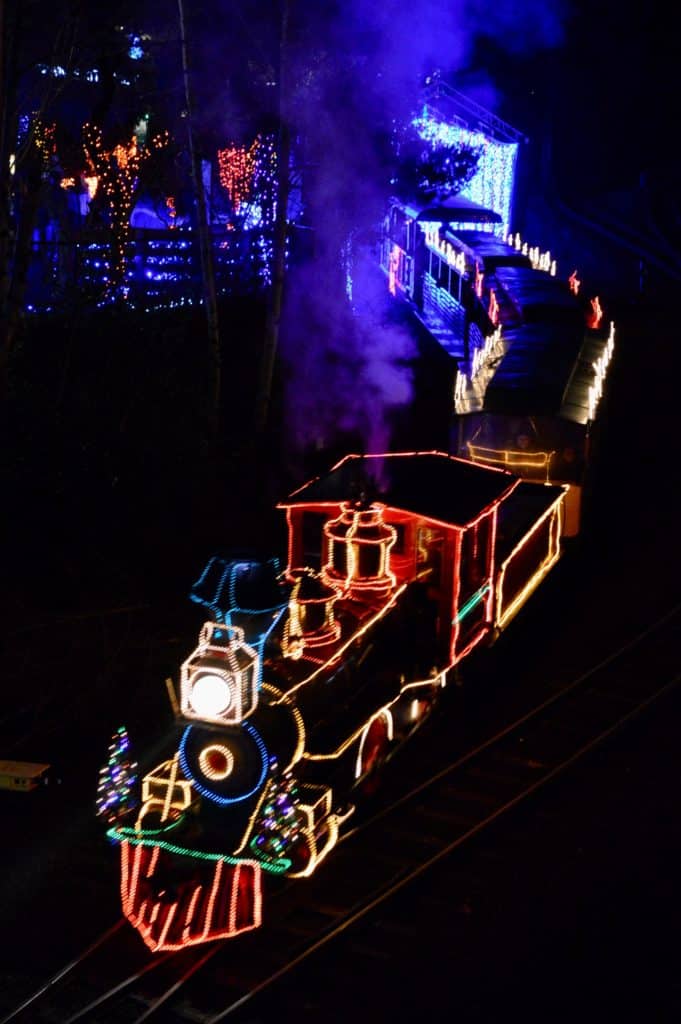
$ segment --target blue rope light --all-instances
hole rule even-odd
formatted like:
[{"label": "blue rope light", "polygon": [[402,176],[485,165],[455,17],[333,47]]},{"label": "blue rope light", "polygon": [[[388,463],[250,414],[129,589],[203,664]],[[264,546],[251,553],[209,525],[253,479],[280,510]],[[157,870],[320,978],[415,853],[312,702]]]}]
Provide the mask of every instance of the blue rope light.
[{"label": "blue rope light", "polygon": [[[208,608],[218,617],[222,616],[227,624],[231,624],[227,620],[228,616],[234,613],[249,615],[257,615],[278,612],[287,605],[285,601],[269,607],[261,608],[247,608],[240,606],[236,593],[239,572],[256,567],[261,563],[250,561],[228,562],[214,556],[210,559],[199,578],[193,585],[190,595],[191,600]],[[211,569],[221,561],[224,567],[215,589],[213,596],[209,599],[200,597],[196,592],[204,583]],[[275,568],[276,573],[279,569],[279,561],[276,557],[269,560]],[[223,596],[227,590],[227,609],[223,612]]]},{"label": "blue rope light", "polygon": [[[278,610],[274,616],[270,625],[265,631],[259,634],[255,640],[249,638],[248,643],[255,648],[258,658],[258,673],[256,685],[259,692],[262,684],[263,662],[264,645],[267,639],[282,616],[287,609],[287,605],[283,605]],[[231,625],[230,619],[233,611],[226,613],[225,618],[227,625]],[[270,609],[265,610],[270,612]]]},{"label": "blue rope light", "polygon": [[[258,615],[273,614],[273,618],[266,630],[260,633],[256,639],[249,638],[248,642],[254,646],[258,655],[258,676],[256,685],[259,691],[262,684],[263,660],[264,645],[267,639],[287,608],[287,602],[262,609],[253,609],[243,608],[239,606],[236,594],[236,585],[239,571],[260,564],[251,562],[238,562],[232,564],[231,569],[229,587],[229,609],[224,616],[226,624],[232,624],[232,618],[233,614]],[[269,560],[277,572],[280,563],[277,557]],[[223,584],[221,580],[220,593]]]},{"label": "blue rope light", "polygon": [[[221,853],[213,853],[200,851],[169,842],[157,837],[167,830],[138,830],[126,827],[112,827],[105,833],[112,842],[128,841],[132,846],[146,846],[157,847],[171,854],[189,857],[196,860],[211,861],[223,861],[234,866],[248,862],[243,858]],[[284,874],[292,865],[291,859],[281,857],[277,862],[267,855],[260,853],[257,849],[253,849],[254,856],[250,860],[257,859],[262,869],[274,874]]]},{"label": "blue rope light", "polygon": [[[245,614],[263,614],[269,612],[274,612],[278,610],[282,607],[281,603],[268,608],[250,609],[241,607],[238,603],[236,595],[236,585],[238,572],[243,569],[247,570],[261,563],[255,562],[248,562],[244,561],[231,564],[231,569],[229,589],[229,610],[239,612]],[[268,560],[273,564],[276,572],[279,568],[279,560],[276,558]],[[221,580],[220,592],[223,584]]]},{"label": "blue rope light", "polygon": [[259,790],[267,774],[269,759],[267,749],[260,735],[250,723],[243,722],[242,727],[249,733],[256,744],[262,762],[260,776],[256,784],[247,792],[235,797],[221,797],[210,790],[196,779],[189,766],[185,748],[188,737],[192,730],[192,726],[187,727],[181,739],[179,749],[179,758],[181,767],[185,777],[191,781],[199,794],[221,805],[229,805],[240,802],[249,798]]}]

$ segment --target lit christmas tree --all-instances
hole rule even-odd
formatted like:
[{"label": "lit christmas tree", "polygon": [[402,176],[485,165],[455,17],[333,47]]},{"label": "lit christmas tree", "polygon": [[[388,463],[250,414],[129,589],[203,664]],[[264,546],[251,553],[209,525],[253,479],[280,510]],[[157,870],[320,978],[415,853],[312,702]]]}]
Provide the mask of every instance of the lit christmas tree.
[{"label": "lit christmas tree", "polygon": [[298,840],[305,817],[297,810],[298,791],[295,779],[290,774],[283,777],[278,784],[272,783],[255,826],[254,835],[250,844],[252,849],[265,859],[276,860],[286,857],[292,846]]},{"label": "lit christmas tree", "polygon": [[125,813],[137,804],[137,800],[132,796],[137,779],[137,763],[129,761],[128,754],[130,744],[127,730],[122,725],[112,737],[107,764],[103,766],[100,772],[96,805],[96,813],[110,824],[122,818]]},{"label": "lit christmas tree", "polygon": [[110,288],[115,287],[123,282],[127,265],[127,245],[130,235],[130,219],[142,169],[152,155],[168,146],[170,139],[168,131],[159,133],[143,146],[139,143],[137,136],[133,134],[129,141],[118,144],[110,151],[104,149],[101,129],[86,123],[83,127],[83,147],[87,172],[85,177],[92,201],[96,197],[109,216],[112,235],[113,256],[110,277],[104,279]]}]

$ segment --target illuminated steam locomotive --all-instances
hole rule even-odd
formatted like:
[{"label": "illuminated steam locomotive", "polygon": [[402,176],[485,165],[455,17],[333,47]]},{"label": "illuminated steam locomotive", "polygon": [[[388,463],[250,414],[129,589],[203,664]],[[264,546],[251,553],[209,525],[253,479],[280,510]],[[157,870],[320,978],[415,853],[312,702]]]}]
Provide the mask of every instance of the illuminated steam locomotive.
[{"label": "illuminated steam locomotive", "polygon": [[143,778],[130,800],[109,815],[109,837],[120,845],[122,909],[151,951],[168,950],[238,935],[261,924],[267,876],[308,877],[332,850],[355,807],[390,752],[416,728],[436,702],[452,668],[504,629],[560,556],[566,487],[524,480],[510,472],[436,451],[345,457],[326,474],[308,482],[279,505],[287,518],[288,548],[285,563],[212,558],[190,595],[208,613],[196,647],[181,666],[178,694],[173,693],[177,726],[158,765]]}]

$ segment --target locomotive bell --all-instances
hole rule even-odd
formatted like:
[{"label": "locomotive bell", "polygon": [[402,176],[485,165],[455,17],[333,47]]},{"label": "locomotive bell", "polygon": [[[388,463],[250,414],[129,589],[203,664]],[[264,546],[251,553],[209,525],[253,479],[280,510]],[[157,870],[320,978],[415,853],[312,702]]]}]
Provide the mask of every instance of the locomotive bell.
[{"label": "locomotive bell", "polygon": [[389,552],[397,537],[395,528],[383,521],[383,507],[378,504],[371,504],[343,502],[339,516],[324,525],[324,533],[327,539],[327,561],[323,569],[324,578],[331,584],[339,584],[351,591],[368,590],[375,592],[387,592],[395,586],[395,578],[389,567]]},{"label": "locomotive bell", "polygon": [[341,633],[340,624],[335,621],[333,606],[341,593],[341,588],[323,579],[321,574],[306,570],[294,570],[292,575],[295,580],[289,601],[289,617],[287,637],[287,653],[292,657],[300,657],[305,646],[316,647],[335,641]]},{"label": "locomotive bell", "polygon": [[257,706],[259,661],[256,651],[244,642],[243,630],[238,627],[209,622],[204,624],[197,647],[182,665],[180,682],[181,712],[185,718],[222,725],[239,723],[253,712]]}]

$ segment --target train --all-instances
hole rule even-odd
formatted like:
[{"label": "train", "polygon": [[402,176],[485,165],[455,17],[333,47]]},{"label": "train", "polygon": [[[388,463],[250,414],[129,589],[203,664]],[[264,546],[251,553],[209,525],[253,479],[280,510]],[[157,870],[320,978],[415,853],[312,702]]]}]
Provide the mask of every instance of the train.
[{"label": "train", "polygon": [[347,456],[278,503],[286,519],[287,555],[263,560],[212,557],[190,591],[205,618],[195,648],[184,661],[170,693],[176,716],[159,763],[130,789],[134,797],[110,809],[107,835],[119,847],[122,911],[151,951],[166,951],[239,935],[261,925],[269,877],[306,878],[327,858],[391,754],[422,724],[462,662],[478,649],[495,641],[559,559],[567,487],[525,480],[505,468],[484,465],[438,450]]},{"label": "train", "polygon": [[423,207],[394,200],[385,221],[378,259],[393,297],[416,316],[453,361],[451,449],[349,454],[278,502],[285,521],[286,549],[265,559],[213,556],[191,588],[191,598],[204,612],[199,637],[168,688],[175,719],[157,764],[138,781],[121,764],[122,737],[108,770],[108,794],[98,805],[110,840],[120,847],[121,911],[153,953],[236,937],[259,927],[274,879],[309,877],[326,860],[374,786],[387,759],[421,726],[466,658],[496,642],[582,529],[582,491],[590,438],[614,344],[614,325],[605,323],[599,300],[584,300],[575,274],[567,281],[558,280],[551,254],[528,248],[517,236],[499,236],[500,218],[494,211],[457,196]]},{"label": "train", "polygon": [[432,340],[449,355],[452,367],[452,436],[448,449],[474,461],[510,467],[526,479],[568,484],[563,535],[574,538],[580,534],[585,511],[584,494],[591,464],[593,428],[615,345],[615,323],[607,319],[599,296],[586,297],[576,269],[562,280],[551,252],[523,242],[518,232],[505,233],[500,214],[462,196],[451,196],[440,202],[425,203],[393,198],[381,228],[377,259],[393,296],[419,320]]}]

